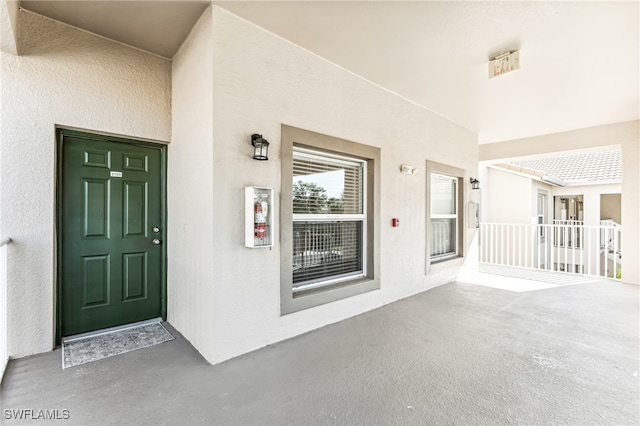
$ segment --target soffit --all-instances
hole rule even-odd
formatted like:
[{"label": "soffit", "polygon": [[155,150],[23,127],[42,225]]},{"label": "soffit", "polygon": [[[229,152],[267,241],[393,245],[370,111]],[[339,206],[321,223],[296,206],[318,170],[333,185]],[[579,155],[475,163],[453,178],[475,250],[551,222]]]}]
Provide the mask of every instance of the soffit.
[{"label": "soffit", "polygon": [[210,2],[205,1],[61,1],[22,0],[19,7],[111,39],[155,54],[167,58],[172,58]]}]

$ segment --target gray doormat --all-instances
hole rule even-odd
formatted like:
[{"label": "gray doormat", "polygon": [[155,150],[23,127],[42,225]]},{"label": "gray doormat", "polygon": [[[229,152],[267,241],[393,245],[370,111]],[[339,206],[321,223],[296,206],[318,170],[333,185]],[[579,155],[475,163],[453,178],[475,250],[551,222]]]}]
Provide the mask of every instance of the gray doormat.
[{"label": "gray doormat", "polygon": [[175,339],[163,326],[160,322],[154,322],[132,327],[86,337],[65,342],[62,343],[63,369],[79,365],[151,346]]}]

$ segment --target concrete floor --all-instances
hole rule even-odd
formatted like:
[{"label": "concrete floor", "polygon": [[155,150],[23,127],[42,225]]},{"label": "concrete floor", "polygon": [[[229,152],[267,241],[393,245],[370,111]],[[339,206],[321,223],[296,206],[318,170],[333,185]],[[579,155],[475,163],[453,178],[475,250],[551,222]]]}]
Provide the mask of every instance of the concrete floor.
[{"label": "concrete floor", "polygon": [[639,424],[639,288],[609,281],[602,281],[526,292],[516,292],[465,283],[452,283],[217,365],[209,366],[193,347],[169,326],[177,340],[81,366],[62,370],[60,350],[10,362],[2,387],[2,422],[9,424],[47,424],[43,421],[7,421],[7,409],[68,410],[69,419],[52,422],[58,424],[393,424]]}]

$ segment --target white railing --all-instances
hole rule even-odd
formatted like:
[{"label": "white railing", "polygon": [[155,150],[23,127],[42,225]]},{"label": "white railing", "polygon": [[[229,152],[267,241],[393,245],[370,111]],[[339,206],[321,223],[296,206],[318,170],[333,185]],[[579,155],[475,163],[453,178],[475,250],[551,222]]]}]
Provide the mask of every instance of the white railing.
[{"label": "white railing", "polygon": [[585,226],[573,224],[562,224],[544,225],[484,223],[480,225],[480,263],[562,272],[617,279],[621,279],[622,259],[620,248],[621,228],[607,225],[595,226]]},{"label": "white railing", "polygon": [[564,220],[554,219],[553,222],[554,225],[578,225],[582,226],[584,225],[584,221],[580,220]]},{"label": "white railing", "polygon": [[601,240],[604,244],[603,243],[602,249],[607,251],[609,255],[621,257],[621,242],[620,238],[621,230],[621,225],[610,219],[600,221],[601,229]]},{"label": "white railing", "polygon": [[12,239],[8,238],[0,240],[0,381],[1,383],[8,361],[8,331],[7,302],[7,256],[8,246]]}]

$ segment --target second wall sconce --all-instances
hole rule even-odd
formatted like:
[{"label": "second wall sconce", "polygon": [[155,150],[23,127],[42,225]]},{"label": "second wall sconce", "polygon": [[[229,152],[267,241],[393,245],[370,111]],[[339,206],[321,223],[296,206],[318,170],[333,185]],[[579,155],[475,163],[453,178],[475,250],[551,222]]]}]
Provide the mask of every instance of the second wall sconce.
[{"label": "second wall sconce", "polygon": [[470,179],[471,189],[479,189],[479,183],[480,183],[478,179],[471,177]]},{"label": "second wall sconce", "polygon": [[417,168],[409,165],[403,164],[400,167],[400,169],[401,173],[406,174],[412,175],[416,173],[417,172]]},{"label": "second wall sconce", "polygon": [[253,134],[251,137],[251,143],[254,148],[254,152],[253,159],[258,160],[265,161],[263,160],[268,160],[268,152],[269,142],[265,139],[259,134]]}]

